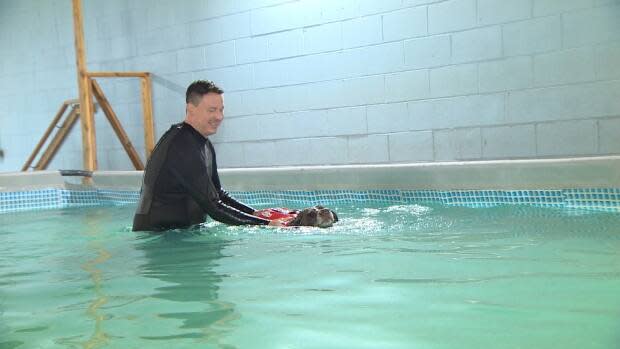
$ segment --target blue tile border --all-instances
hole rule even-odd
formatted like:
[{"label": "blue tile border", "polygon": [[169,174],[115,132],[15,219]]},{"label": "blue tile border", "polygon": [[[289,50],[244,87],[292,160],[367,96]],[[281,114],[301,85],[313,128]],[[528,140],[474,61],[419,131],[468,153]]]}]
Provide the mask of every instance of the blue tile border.
[{"label": "blue tile border", "polygon": [[0,213],[34,210],[92,206],[107,205],[121,205],[137,203],[139,196],[139,192],[135,191],[89,190],[71,190],[54,188],[28,191],[12,192],[0,192]]},{"label": "blue tile border", "polygon": [[[263,205],[284,206],[296,204],[302,206],[309,206],[317,204],[332,205],[336,204],[376,202],[391,203],[435,203],[453,206],[480,207],[491,207],[501,205],[525,205],[541,207],[570,208],[620,213],[620,188],[600,189],[529,190],[457,190],[453,191],[431,190],[369,190],[361,191],[339,190],[297,191],[272,191],[230,192],[231,195],[251,205]],[[137,203],[139,199],[139,191],[102,189],[82,190],[74,190],[51,188],[30,191],[10,192],[0,192],[0,213],[57,208],[107,205],[124,205]]]}]

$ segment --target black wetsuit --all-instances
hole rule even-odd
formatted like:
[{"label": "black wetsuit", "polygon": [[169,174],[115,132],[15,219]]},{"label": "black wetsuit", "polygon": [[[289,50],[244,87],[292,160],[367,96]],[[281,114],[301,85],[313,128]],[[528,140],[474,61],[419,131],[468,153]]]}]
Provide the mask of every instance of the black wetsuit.
[{"label": "black wetsuit", "polygon": [[267,225],[269,221],[252,215],[255,210],[231,198],[221,187],[217,169],[215,154],[212,143],[187,123],[180,123],[172,126],[158,142],[147,164],[144,174],[140,200],[133,222],[133,231],[154,231],[186,227],[205,222],[207,215],[218,221],[232,225]]}]

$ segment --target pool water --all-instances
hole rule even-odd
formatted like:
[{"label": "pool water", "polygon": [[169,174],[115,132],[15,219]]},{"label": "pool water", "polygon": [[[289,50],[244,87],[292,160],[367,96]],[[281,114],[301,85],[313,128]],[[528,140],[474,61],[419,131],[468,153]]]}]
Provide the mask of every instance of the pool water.
[{"label": "pool water", "polygon": [[231,227],[212,222],[192,231],[172,231],[159,236],[129,231],[135,206],[54,210],[0,215],[0,348],[414,348],[607,348],[620,347],[620,215],[515,206],[477,209],[423,205],[386,205],[377,203],[364,206],[335,206],[341,220],[330,229],[307,228]]}]

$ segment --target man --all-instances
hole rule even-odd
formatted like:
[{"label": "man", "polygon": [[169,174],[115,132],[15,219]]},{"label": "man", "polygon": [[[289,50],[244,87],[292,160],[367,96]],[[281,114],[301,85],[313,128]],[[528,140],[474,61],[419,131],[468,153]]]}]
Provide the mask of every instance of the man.
[{"label": "man", "polygon": [[233,225],[264,225],[281,226],[285,222],[276,220],[272,221],[254,216],[255,210],[231,197],[222,189],[218,174],[214,148],[207,137],[216,133],[224,117],[223,91],[211,81],[198,80],[189,85],[186,92],[186,116],[184,122],[174,125],[161,137],[148,161],[144,174],[140,200],[133,222],[133,231],[155,231],[187,227],[205,222],[207,215],[218,221]]}]

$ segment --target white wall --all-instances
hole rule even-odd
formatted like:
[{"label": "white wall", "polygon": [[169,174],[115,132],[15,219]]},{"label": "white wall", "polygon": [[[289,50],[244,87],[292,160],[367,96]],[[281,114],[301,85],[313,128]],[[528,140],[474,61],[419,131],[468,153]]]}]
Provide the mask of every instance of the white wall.
[{"label": "white wall", "polygon": [[[214,139],[221,167],[377,163],[584,156],[620,153],[620,0],[355,0],[153,1],[119,0],[109,1],[83,0],[89,70],[151,71],[154,75],[154,109],[158,136],[184,116],[184,90],[193,79],[213,79],[226,90],[226,120]],[[63,100],[77,97],[70,0],[0,0],[0,145],[6,155],[0,162],[0,170],[19,170]],[[140,154],[143,149],[138,81],[128,80],[100,81]],[[131,169],[131,163],[103,117],[97,114],[98,161],[100,169]],[[82,164],[80,133],[77,126],[50,168],[80,168]]]}]

